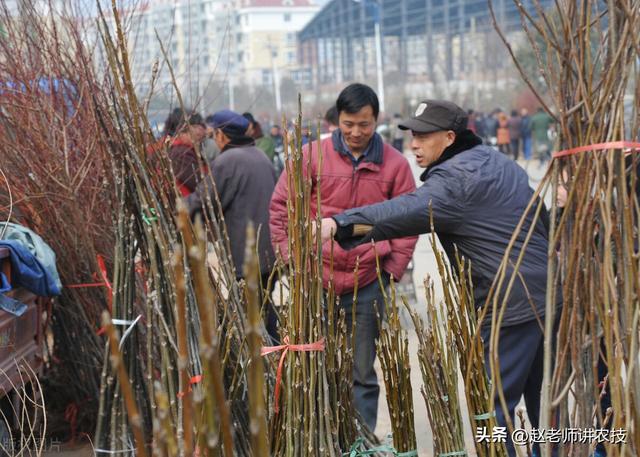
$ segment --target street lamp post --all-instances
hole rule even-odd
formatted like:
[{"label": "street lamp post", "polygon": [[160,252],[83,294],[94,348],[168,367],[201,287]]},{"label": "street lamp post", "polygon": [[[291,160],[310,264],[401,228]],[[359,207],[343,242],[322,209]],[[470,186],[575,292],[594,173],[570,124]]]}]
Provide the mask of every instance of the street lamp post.
[{"label": "street lamp post", "polygon": [[273,76],[274,92],[276,104],[276,112],[281,113],[282,109],[282,105],[280,89],[278,68],[277,66],[276,59],[278,55],[277,51],[271,43],[268,43],[266,46],[269,50],[271,56],[272,72]]},{"label": "street lamp post", "polygon": [[375,11],[374,22],[375,43],[376,51],[376,66],[377,74],[378,92],[381,112],[385,112],[385,105],[384,82],[383,77],[382,54],[382,43],[380,27],[379,5],[375,3],[376,7]]},{"label": "street lamp post", "polygon": [[365,9],[371,12],[374,22],[374,37],[376,53],[376,62],[377,84],[378,93],[380,108],[380,112],[385,112],[385,97],[384,88],[383,65],[381,25],[380,10],[381,7],[377,0],[352,0],[357,3],[364,1]]},{"label": "street lamp post", "polygon": [[281,114],[282,108],[281,96],[280,89],[278,68],[276,61],[277,53],[275,50],[272,54],[272,60],[274,91],[275,95],[276,107],[277,112]]}]

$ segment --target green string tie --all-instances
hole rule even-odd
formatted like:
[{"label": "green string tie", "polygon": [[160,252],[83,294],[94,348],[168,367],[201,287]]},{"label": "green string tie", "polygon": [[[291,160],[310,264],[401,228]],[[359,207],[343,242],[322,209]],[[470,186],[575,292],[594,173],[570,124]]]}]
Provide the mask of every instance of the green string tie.
[{"label": "green string tie", "polygon": [[154,208],[149,208],[149,212],[152,216],[147,216],[143,211],[142,217],[143,221],[148,225],[151,225],[152,220],[153,221],[157,221],[158,219],[156,216],[156,212]]},{"label": "green string tie", "polygon": [[359,436],[353,444],[350,449],[348,453],[342,453],[343,457],[362,457],[372,455],[378,452],[390,452],[395,453],[395,449],[387,445],[376,447],[369,449],[360,449],[364,444],[364,439]]},{"label": "green string tie", "polygon": [[496,412],[494,411],[493,411],[489,413],[486,413],[474,416],[474,419],[477,420],[486,420],[496,416]]},{"label": "green string tie", "polygon": [[456,451],[445,453],[441,453],[437,455],[440,457],[448,457],[463,456],[467,456],[467,452],[463,450],[461,451]]},{"label": "green string tie", "polygon": [[390,453],[397,457],[417,457],[418,455],[417,450],[415,450],[399,453],[397,451],[393,446],[383,445],[368,449],[360,449],[364,444],[364,439],[359,436],[350,448],[348,452],[342,454],[343,457],[364,457],[376,454],[381,452]]}]

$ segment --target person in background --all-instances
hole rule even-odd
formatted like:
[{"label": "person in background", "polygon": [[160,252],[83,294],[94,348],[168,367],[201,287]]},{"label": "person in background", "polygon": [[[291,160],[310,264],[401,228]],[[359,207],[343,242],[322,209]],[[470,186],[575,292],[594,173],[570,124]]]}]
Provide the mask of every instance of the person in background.
[{"label": "person in background", "polygon": [[281,131],[281,129],[279,125],[273,125],[270,129],[270,136],[274,143],[275,149],[277,150],[278,148],[282,149],[283,147],[283,137]]},{"label": "person in background", "polygon": [[529,162],[531,158],[531,152],[532,148],[531,139],[532,132],[531,131],[531,119],[526,108],[521,109],[521,126],[520,130],[522,142],[522,149],[525,160]]},{"label": "person in background", "polygon": [[475,112],[475,119],[476,135],[482,139],[485,144],[488,144],[487,139],[486,128],[485,126],[486,122],[484,114],[481,112]]},{"label": "person in background", "polygon": [[498,148],[499,151],[506,155],[510,155],[510,147],[511,143],[510,134],[507,115],[503,112],[498,112],[496,116],[497,116],[498,123],[496,139]]},{"label": "person in background", "polygon": [[200,181],[203,173],[198,157],[198,151],[206,135],[206,127],[201,115],[194,110],[175,108],[165,122],[164,133],[164,141],[169,144],[168,154],[179,191],[184,197],[193,192]]},{"label": "person in background", "polygon": [[206,137],[202,144],[201,152],[203,156],[208,163],[212,161],[219,155],[220,151],[215,142],[213,138],[214,134],[214,130],[212,126],[213,115],[210,115],[205,118],[206,132]]},{"label": "person in background", "polygon": [[507,122],[509,132],[510,140],[510,151],[515,161],[517,161],[519,157],[521,145],[521,128],[522,120],[517,111],[518,110],[511,110],[511,115]]},{"label": "person in background", "polygon": [[270,136],[274,142],[274,157],[272,161],[274,167],[276,171],[276,175],[279,177],[282,172],[284,168],[284,160],[283,156],[284,152],[284,142],[282,133],[279,125],[273,125],[270,130]]},{"label": "person in background", "polygon": [[501,111],[499,109],[495,109],[492,113],[485,117],[485,130],[487,142],[485,143],[487,144],[495,146],[497,143],[498,115]]},{"label": "person in background", "polygon": [[468,118],[468,129],[477,135],[477,117],[475,112],[471,109],[470,108],[467,112]]},{"label": "person in background", "polygon": [[330,137],[333,133],[338,127],[339,116],[335,105],[330,108],[326,111],[324,118],[327,128],[327,132],[320,135],[320,139],[323,140]]},{"label": "person in background", "polygon": [[404,133],[399,127],[400,122],[402,121],[402,117],[399,113],[395,113],[392,120],[390,124],[390,128],[391,132],[390,132],[392,140],[392,145],[397,151],[403,152]]},{"label": "person in background", "polygon": [[549,133],[549,131],[553,123],[553,119],[541,106],[531,118],[531,128],[534,152],[539,160],[541,166],[549,160],[551,156],[552,145]]},{"label": "person in background", "polygon": [[304,126],[302,129],[302,146],[306,145],[311,142],[315,141],[315,137],[313,133],[311,128],[308,126]]},{"label": "person in background", "polygon": [[[415,182],[408,162],[400,152],[384,142],[376,130],[379,108],[378,97],[370,87],[358,83],[347,86],[339,95],[335,105],[339,115],[339,125],[330,138],[310,143],[303,149],[304,163],[311,163],[311,176],[320,176],[320,181],[313,179],[311,193],[313,205],[311,217],[314,218],[319,210],[324,218],[353,207],[387,200],[415,189]],[[352,311],[355,305],[355,319],[353,383],[353,395],[355,406],[370,429],[375,430],[380,389],[374,365],[379,326],[374,303],[378,303],[378,310],[382,316],[385,310],[380,306],[384,301],[376,270],[376,250],[380,260],[383,289],[389,284],[391,276],[399,282],[411,259],[418,237],[410,237],[377,244],[375,252],[369,244],[347,252],[336,246],[331,259],[329,244],[323,245],[323,287],[327,288],[331,279],[341,308],[345,311],[347,329],[352,330]],[[288,256],[288,218],[287,201],[289,180],[285,171],[281,176],[274,192],[270,209],[270,222],[273,246],[286,260]],[[354,305],[354,270],[359,261],[357,301]],[[322,208],[315,208],[317,193],[321,192]],[[322,153],[322,168],[317,171],[318,157]]]},{"label": "person in background", "polygon": [[260,123],[256,121],[253,115],[247,111],[241,115],[250,123],[246,134],[255,140],[255,146],[264,152],[271,162],[273,162],[275,154],[275,143],[270,135],[266,137],[263,133]]},{"label": "person in background", "polygon": [[[186,200],[191,217],[204,210],[207,197],[216,190],[220,204],[210,218],[223,214],[237,280],[242,278],[246,243],[247,225],[252,222],[256,233],[262,289],[266,287],[274,264],[275,258],[270,240],[269,217],[269,206],[276,180],[276,174],[270,161],[262,151],[256,147],[254,139],[246,134],[250,122],[241,115],[229,110],[223,110],[215,113],[210,119],[214,132],[214,139],[221,153],[210,165],[211,172],[207,177]],[[278,341],[276,314],[270,301],[267,308],[266,323],[267,331],[274,341]],[[212,196],[211,201],[217,202]]]}]

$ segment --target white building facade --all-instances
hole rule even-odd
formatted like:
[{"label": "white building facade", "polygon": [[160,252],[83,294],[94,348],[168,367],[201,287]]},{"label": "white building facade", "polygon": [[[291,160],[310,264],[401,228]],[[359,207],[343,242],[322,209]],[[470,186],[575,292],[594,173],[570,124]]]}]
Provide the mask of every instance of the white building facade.
[{"label": "white building facade", "polygon": [[[144,97],[151,89],[155,65],[158,69],[153,86],[154,94],[172,94],[175,80],[187,104],[194,105],[204,97],[224,98],[227,106],[234,106],[234,89],[268,87],[270,91],[278,92],[280,80],[286,77],[298,81],[306,74],[298,65],[297,34],[320,9],[312,0],[148,0],[132,10],[122,12],[128,37],[132,74],[138,94]],[[173,70],[173,78],[166,63],[164,53]],[[114,27],[114,19],[108,18],[109,27]]]}]

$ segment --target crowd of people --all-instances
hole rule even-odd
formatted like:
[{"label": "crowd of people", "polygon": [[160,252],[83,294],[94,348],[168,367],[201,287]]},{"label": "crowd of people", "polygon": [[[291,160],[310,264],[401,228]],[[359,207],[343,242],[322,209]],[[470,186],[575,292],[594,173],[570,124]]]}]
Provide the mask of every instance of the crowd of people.
[{"label": "crowd of people", "polygon": [[[525,107],[519,110],[513,109],[509,114],[500,108],[496,108],[488,114],[473,110],[468,110],[468,128],[482,139],[484,144],[496,147],[501,152],[517,161],[525,160],[525,167],[531,160],[538,160],[541,166],[550,160],[556,133],[553,118],[541,108],[531,115]],[[221,151],[214,139],[213,114],[203,119],[199,113],[189,110],[174,109],[165,121],[162,135],[158,145],[172,138],[172,156],[179,156],[178,162],[184,161],[184,166],[178,166],[177,175],[188,191],[193,191],[193,175],[183,183],[183,171],[193,168],[196,161],[194,151],[189,152],[189,137],[194,136],[206,161],[214,160]],[[254,139],[256,147],[264,152],[275,168],[278,176],[284,168],[283,140],[282,129],[279,124],[267,121],[267,131],[251,112],[246,112],[241,115],[248,121],[249,126],[246,135]],[[396,112],[389,118],[378,120],[376,130],[384,141],[388,142],[397,150],[404,151],[406,132],[399,128],[403,116]],[[334,105],[326,111],[320,126],[319,139],[324,141],[338,126],[338,114]],[[315,132],[309,127],[304,127],[302,134],[302,145],[318,140]],[[187,136],[185,130],[176,131],[183,118],[191,131]],[[204,129],[197,132],[200,125]],[[287,128],[291,130],[292,126],[288,124]]]},{"label": "crowd of people", "polygon": [[[310,160],[313,175],[321,178],[312,182],[311,201],[316,203],[318,191],[323,199],[318,209],[314,203],[312,218],[319,212],[323,219],[320,229],[326,255],[323,284],[326,289],[331,281],[347,320],[347,329],[355,328],[354,345],[353,396],[356,409],[370,429],[375,430],[380,389],[374,366],[379,328],[377,315],[385,313],[374,305],[384,302],[382,296],[391,279],[399,281],[412,258],[418,234],[434,229],[450,258],[457,251],[470,261],[476,307],[483,306],[511,236],[533,193],[526,173],[516,162],[521,156],[529,161],[535,152],[542,162],[550,157],[553,125],[549,116],[541,110],[531,116],[524,110],[507,115],[498,109],[489,115],[465,111],[449,101],[424,100],[408,120],[396,113],[382,129],[377,94],[365,84],[352,84],[345,88],[325,114],[323,132],[317,142],[309,128],[302,131],[303,155]],[[193,111],[174,110],[166,121],[164,135],[159,144],[166,146],[177,183],[192,216],[207,210],[204,201],[216,201],[213,218],[224,217],[237,279],[242,279],[247,226],[250,221],[259,228],[258,249],[263,287],[278,255],[288,260],[288,178],[282,155],[283,137],[280,125],[270,125],[267,133],[252,114],[223,110],[205,118]],[[500,331],[499,353],[502,381],[509,411],[496,411],[499,424],[504,424],[523,395],[532,424],[537,427],[543,338],[536,319],[543,316],[547,281],[548,227],[538,220],[523,262],[521,280],[513,287]],[[265,316],[266,331],[275,344],[280,341],[276,306],[268,300]],[[421,188],[417,189],[408,160],[402,155],[406,140],[418,166],[424,169]],[[365,235],[353,232],[356,224],[371,228]],[[481,335],[487,341],[492,328],[483,325]],[[380,261],[382,280],[378,280],[376,255]],[[516,243],[512,252],[517,256],[523,247]],[[321,169],[316,169],[320,153],[323,157]],[[375,252],[367,243],[376,240]],[[200,160],[199,151],[209,160]],[[353,294],[357,283],[357,303]],[[484,357],[490,357],[487,344]],[[511,444],[508,455],[515,455]],[[210,198],[215,188],[217,198]]]},{"label": "crowd of people", "polygon": [[555,134],[553,119],[547,112],[540,108],[531,116],[525,107],[519,111],[514,109],[508,114],[499,108],[486,115],[482,112],[468,111],[469,121],[469,129],[475,133],[484,140],[485,144],[495,146],[503,153],[517,161],[522,157],[526,162],[537,158],[541,164],[546,163],[551,156],[553,141]]}]

